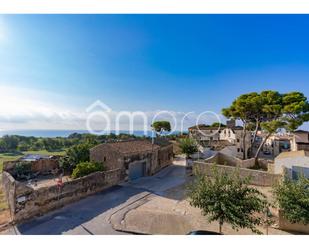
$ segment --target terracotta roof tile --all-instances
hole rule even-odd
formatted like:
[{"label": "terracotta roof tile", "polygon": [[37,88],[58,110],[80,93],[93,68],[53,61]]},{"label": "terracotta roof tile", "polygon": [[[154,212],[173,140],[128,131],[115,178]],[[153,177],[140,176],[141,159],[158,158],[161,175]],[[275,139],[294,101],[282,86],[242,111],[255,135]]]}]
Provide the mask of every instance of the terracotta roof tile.
[{"label": "terracotta roof tile", "polygon": [[153,146],[152,143],[150,141],[146,140],[135,140],[133,141],[118,142],[112,143],[108,143],[105,145],[109,146],[114,149],[121,153],[126,154],[143,152],[147,151],[151,151],[152,149],[156,149],[160,148],[160,146],[155,144]]}]

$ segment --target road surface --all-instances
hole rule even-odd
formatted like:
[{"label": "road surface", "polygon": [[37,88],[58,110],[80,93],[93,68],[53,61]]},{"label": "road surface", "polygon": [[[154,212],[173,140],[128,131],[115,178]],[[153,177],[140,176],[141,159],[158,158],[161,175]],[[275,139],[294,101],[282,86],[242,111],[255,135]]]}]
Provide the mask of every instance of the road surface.
[{"label": "road surface", "polygon": [[133,182],[118,185],[104,191],[81,200],[65,207],[42,216],[20,225],[12,227],[2,233],[5,234],[38,235],[58,235],[62,234],[95,235],[100,235],[127,234],[113,229],[110,220],[112,216],[119,212],[124,212],[127,207],[137,206],[142,204],[147,200],[147,196],[152,195],[161,195],[170,189],[174,188],[185,183],[186,179],[185,167],[178,165],[173,165],[164,169],[154,176],[141,178]]}]

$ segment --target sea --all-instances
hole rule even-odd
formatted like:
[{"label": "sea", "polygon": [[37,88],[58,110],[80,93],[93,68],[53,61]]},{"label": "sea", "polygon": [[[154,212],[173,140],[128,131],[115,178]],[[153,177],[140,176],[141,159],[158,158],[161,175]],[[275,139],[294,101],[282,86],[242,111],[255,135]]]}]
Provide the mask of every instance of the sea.
[{"label": "sea", "polygon": [[[47,137],[51,138],[58,137],[68,137],[71,133],[89,134],[89,131],[85,130],[0,130],[0,137],[4,136],[5,135],[16,135],[25,136],[29,137],[29,136],[46,138]],[[144,131],[138,130],[132,132],[136,136],[141,136],[139,137],[145,136]],[[146,134],[147,137],[151,137],[154,136],[153,132],[151,131],[147,131]],[[123,131],[119,131],[119,133],[128,134],[130,134],[130,132],[126,130],[121,130]],[[111,133],[116,133],[115,131],[111,131]],[[178,132],[173,133],[176,134],[180,132]]]}]

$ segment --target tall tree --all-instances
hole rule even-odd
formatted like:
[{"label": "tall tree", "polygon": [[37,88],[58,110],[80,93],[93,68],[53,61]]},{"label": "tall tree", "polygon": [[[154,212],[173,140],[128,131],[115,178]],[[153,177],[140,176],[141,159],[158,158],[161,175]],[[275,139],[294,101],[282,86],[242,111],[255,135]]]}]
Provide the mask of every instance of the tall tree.
[{"label": "tall tree", "polygon": [[170,132],[171,130],[171,125],[169,121],[155,121],[151,126],[154,130],[157,133],[155,134],[160,134],[160,135],[164,132]]},{"label": "tall tree", "polygon": [[246,159],[247,155],[246,140],[247,132],[250,127],[252,127],[252,124],[255,124],[256,128],[255,135],[260,125],[260,115],[261,111],[260,98],[258,93],[253,92],[251,93],[241,95],[233,101],[230,107],[222,109],[222,114],[228,118],[232,118],[236,120],[240,120],[243,125],[242,139],[243,149],[243,159]]},{"label": "tall tree", "polygon": [[[222,227],[225,222],[231,224],[233,229],[244,228],[249,228],[254,232],[260,234],[261,232],[255,227],[263,223],[263,214],[268,204],[264,195],[256,189],[248,186],[250,178],[241,178],[238,171],[236,171],[230,175],[220,171],[214,166],[213,171],[211,176],[199,175],[197,179],[189,188],[190,205],[201,209],[204,216],[208,216],[208,222],[219,221],[219,232],[222,233]],[[259,216],[256,214],[262,214]]]},{"label": "tall tree", "polygon": [[[258,130],[262,130],[264,135],[263,139],[254,156],[257,160],[259,156],[260,152],[268,138],[276,132],[280,128],[285,128],[291,131],[295,130],[305,122],[309,120],[309,105],[307,99],[303,93],[297,92],[282,94],[276,91],[272,91],[264,91],[260,93],[252,93],[240,95],[236,100],[234,100],[231,106],[222,110],[223,115],[229,118],[237,119],[242,121],[244,127],[243,134],[243,144],[245,144],[246,131],[253,132],[253,137],[250,148],[255,143]],[[246,158],[246,148],[244,148],[244,153],[243,158]]]}]

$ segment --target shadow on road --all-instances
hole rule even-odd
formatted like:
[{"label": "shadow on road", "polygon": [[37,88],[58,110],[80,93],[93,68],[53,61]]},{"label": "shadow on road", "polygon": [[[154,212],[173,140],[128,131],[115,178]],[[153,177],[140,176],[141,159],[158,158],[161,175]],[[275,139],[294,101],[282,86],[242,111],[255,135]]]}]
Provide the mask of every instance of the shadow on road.
[{"label": "shadow on road", "polygon": [[79,226],[83,227],[81,225],[101,215],[103,216],[98,219],[102,219],[102,226],[104,221],[104,215],[103,213],[126,202],[127,200],[144,191],[136,188],[126,188],[118,186],[115,186],[92,196],[86,198],[56,211],[22,224],[17,227],[20,234],[29,235],[60,235]]},{"label": "shadow on road", "polygon": [[28,235],[57,235],[65,233],[75,233],[78,231],[84,234],[109,234],[113,232],[108,221],[109,216],[116,210],[121,209],[127,205],[138,200],[147,194],[151,193],[156,195],[165,196],[168,198],[179,200],[183,198],[184,189],[187,181],[186,166],[174,164],[162,170],[154,176],[144,177],[132,182],[125,183],[120,186],[115,186],[60,209],[17,226],[18,233]]}]

